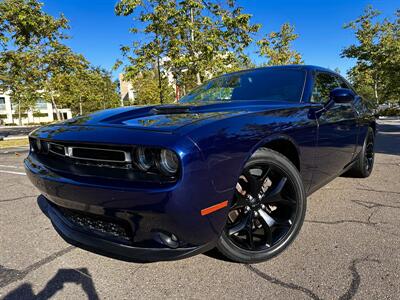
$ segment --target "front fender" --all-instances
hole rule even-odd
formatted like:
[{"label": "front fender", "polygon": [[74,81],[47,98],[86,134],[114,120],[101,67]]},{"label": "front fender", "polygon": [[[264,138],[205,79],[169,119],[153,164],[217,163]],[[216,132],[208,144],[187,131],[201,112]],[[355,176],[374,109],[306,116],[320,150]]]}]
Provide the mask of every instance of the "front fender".
[{"label": "front fender", "polygon": [[272,141],[280,139],[287,140],[295,147],[300,159],[301,167],[301,173],[306,187],[311,182],[312,172],[312,167],[314,163],[314,154],[317,136],[316,121],[308,118],[308,108],[297,110],[292,113],[285,111],[275,112],[273,117],[271,113],[262,112],[223,120],[214,124],[210,124],[190,134],[191,138],[198,146],[208,167],[210,179],[217,192],[230,192],[231,196],[233,195],[237,180],[245,164],[252,155],[261,147]]}]

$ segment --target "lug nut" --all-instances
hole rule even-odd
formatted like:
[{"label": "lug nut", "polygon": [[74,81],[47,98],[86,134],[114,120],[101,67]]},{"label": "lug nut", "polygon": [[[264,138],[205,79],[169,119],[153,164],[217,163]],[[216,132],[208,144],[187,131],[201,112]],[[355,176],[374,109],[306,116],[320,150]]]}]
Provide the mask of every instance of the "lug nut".
[{"label": "lug nut", "polygon": [[250,207],[248,206],[246,206],[245,209],[246,211],[250,211]]},{"label": "lug nut", "polygon": [[258,212],[256,210],[254,213],[255,218],[256,217],[258,216]]},{"label": "lug nut", "polygon": [[265,209],[265,205],[263,204],[261,204],[261,208],[264,209]]}]

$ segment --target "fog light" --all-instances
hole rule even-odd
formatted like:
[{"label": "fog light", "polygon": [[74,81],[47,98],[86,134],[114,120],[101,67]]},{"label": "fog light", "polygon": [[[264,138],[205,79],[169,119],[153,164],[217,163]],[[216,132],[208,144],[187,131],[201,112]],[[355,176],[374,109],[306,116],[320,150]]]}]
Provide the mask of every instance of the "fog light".
[{"label": "fog light", "polygon": [[159,232],[158,235],[159,240],[160,238],[161,243],[162,243],[167,246],[174,249],[178,247],[179,245],[178,238],[173,234]]}]

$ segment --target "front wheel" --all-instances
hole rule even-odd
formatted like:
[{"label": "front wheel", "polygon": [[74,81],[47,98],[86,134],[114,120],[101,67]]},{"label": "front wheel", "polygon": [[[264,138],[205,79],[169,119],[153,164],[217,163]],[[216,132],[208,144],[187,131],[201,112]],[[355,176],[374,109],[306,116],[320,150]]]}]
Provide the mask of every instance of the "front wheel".
[{"label": "front wheel", "polygon": [[306,197],[301,177],[297,169],[286,157],[275,151],[263,147],[255,153],[246,164],[236,186],[236,191],[229,211],[227,223],[217,243],[217,247],[221,253],[231,260],[244,263],[254,263],[264,261],[278,254],[287,248],[292,241],[296,238],[304,221],[306,208]]}]

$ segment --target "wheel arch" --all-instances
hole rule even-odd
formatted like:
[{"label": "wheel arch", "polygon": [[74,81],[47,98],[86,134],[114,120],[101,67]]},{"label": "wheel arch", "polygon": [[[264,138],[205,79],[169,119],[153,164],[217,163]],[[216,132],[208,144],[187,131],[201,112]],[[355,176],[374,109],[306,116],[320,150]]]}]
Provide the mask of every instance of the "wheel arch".
[{"label": "wheel arch", "polygon": [[246,161],[257,151],[261,148],[268,148],[277,152],[283,155],[291,161],[300,172],[301,168],[300,155],[300,150],[296,142],[290,136],[286,135],[278,134],[280,135],[273,135],[268,137],[260,142],[252,149],[251,154],[247,157]]}]

